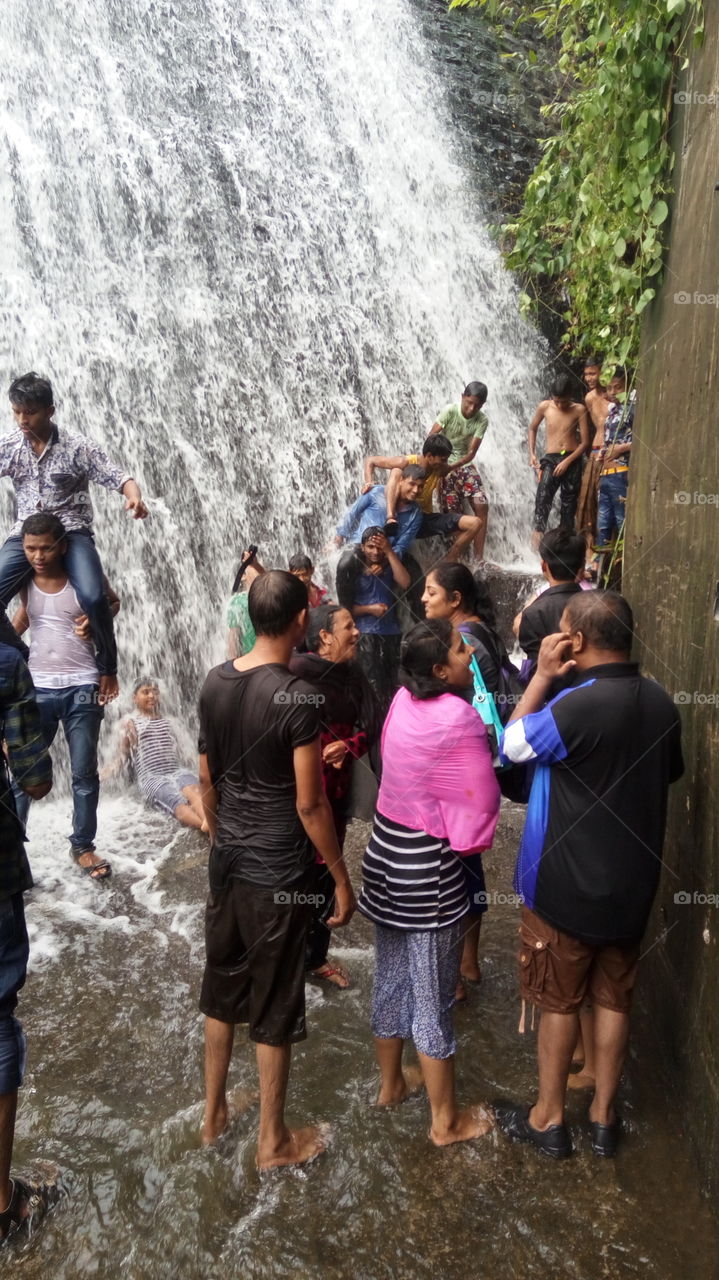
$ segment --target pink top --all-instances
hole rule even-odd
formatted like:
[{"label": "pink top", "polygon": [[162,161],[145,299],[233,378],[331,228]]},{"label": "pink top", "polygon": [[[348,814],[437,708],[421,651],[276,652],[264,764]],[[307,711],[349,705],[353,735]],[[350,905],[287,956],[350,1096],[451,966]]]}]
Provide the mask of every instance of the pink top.
[{"label": "pink top", "polygon": [[484,724],[475,710],[459,696],[449,693],[425,700],[415,699],[406,688],[400,688],[392,701],[382,733],[382,775],[377,804],[379,813],[416,831],[425,831],[432,836],[447,840],[456,853],[467,853],[484,850],[491,846],[499,814],[500,794]]}]

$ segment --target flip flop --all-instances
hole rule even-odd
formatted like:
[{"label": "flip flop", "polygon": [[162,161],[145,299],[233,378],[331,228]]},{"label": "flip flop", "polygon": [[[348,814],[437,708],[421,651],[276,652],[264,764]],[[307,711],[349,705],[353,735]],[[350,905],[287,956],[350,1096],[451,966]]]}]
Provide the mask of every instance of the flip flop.
[{"label": "flip flop", "polygon": [[0,1243],[8,1237],[14,1225],[32,1235],[34,1229],[61,1197],[62,1191],[58,1183],[58,1171],[56,1166],[47,1165],[46,1181],[39,1177],[16,1177],[10,1180],[11,1196],[9,1205],[0,1215]]},{"label": "flip flop", "polygon": [[[311,975],[316,979],[328,981],[339,990],[346,990],[351,984],[349,976],[341,967],[327,963],[318,970],[310,970]],[[334,976],[342,977],[345,981],[345,986],[341,986],[339,983],[331,982]]]},{"label": "flip flop", "polygon": [[87,866],[83,866],[79,861],[80,857],[89,852],[95,852],[92,850],[81,850],[78,854],[72,849],[71,856],[81,872],[87,875],[94,881],[103,881],[110,878],[112,874],[112,868],[110,863],[106,860]]}]

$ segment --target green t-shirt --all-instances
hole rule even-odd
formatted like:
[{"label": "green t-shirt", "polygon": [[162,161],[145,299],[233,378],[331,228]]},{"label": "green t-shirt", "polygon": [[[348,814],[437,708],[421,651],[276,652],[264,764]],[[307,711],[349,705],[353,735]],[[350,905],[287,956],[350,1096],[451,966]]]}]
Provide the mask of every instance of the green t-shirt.
[{"label": "green t-shirt", "polygon": [[453,446],[453,452],[449,459],[450,463],[455,463],[468,452],[472,439],[477,438],[481,440],[486,432],[488,425],[488,420],[483,411],[479,410],[475,416],[469,419],[463,417],[459,404],[454,404],[446,407],[436,420],[442,428],[442,434],[448,438]]},{"label": "green t-shirt", "polygon": [[254,646],[256,638],[255,631],[249,616],[248,599],[248,592],[240,591],[231,597],[228,607],[227,621],[228,629],[237,631],[237,642],[238,656],[244,656]]}]

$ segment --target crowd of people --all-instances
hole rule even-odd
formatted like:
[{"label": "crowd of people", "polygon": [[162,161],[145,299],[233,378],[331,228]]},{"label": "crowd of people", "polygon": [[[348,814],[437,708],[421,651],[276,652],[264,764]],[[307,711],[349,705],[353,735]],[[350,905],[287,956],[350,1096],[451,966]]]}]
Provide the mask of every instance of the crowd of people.
[{"label": "crowd of people", "polygon": [[[621,1130],[614,1103],[627,1049],[629,1014],[641,943],[658,880],[668,786],[682,771],[679,718],[670,698],[631,661],[632,614],[621,594],[593,588],[593,557],[623,523],[633,410],[621,369],[604,388],[599,364],[589,361],[584,403],[560,379],[530,425],[530,457],[538,479],[534,536],[546,585],[514,619],[525,662],[518,671],[498,630],[483,559],[489,506],[475,459],[487,429],[485,384],[472,381],[458,402],[440,411],[419,452],[366,458],[363,490],[335,528],[339,557],[333,589],[316,583],[312,558],[301,550],[283,568],[267,568],[253,545],[242,555],[228,608],[228,659],[209,673],[199,697],[199,772],[188,769],[154,677],[139,677],[106,779],[129,767],[146,802],[209,837],[209,890],[205,920],[206,961],[199,1002],[205,1021],[205,1144],[214,1143],[229,1123],[226,1087],[236,1024],[248,1024],[260,1079],[259,1169],[303,1163],[324,1149],[321,1127],[289,1128],[284,1120],[292,1045],[306,1036],[305,982],[312,979],[343,991],[352,977],[329,953],[331,935],[359,909],[374,929],[374,980],[370,1020],[379,1070],[378,1106],[398,1105],[421,1081],[427,1091],[435,1145],[480,1138],[494,1127],[556,1159],[573,1152],[563,1110],[573,1060],[584,1057],[579,1083],[592,1089],[588,1117],[593,1152],[613,1157]],[[24,1056],[22,1032],[14,1014],[28,959],[22,894],[33,883],[24,846],[29,805],[52,788],[50,747],[61,723],[70,753],[73,803],[72,858],[94,882],[107,880],[113,868],[96,851],[99,733],[105,705],[119,694],[113,619],[120,605],[94,550],[90,480],[120,492],[134,518],[148,515],[138,484],[95,445],[56,426],[51,384],[31,373],[12,382],[10,399],[18,430],[0,440],[0,472],[14,482],[19,519],[0,555],[0,602],[20,596],[12,626],[0,610],[0,703],[6,748],[0,912],[0,1239],[48,1206],[58,1188],[10,1176],[15,1109]],[[453,1010],[479,978],[480,929],[488,898],[481,855],[492,846],[503,795],[528,807],[514,883],[522,903],[518,978],[522,999],[540,1010],[538,1099],[533,1106],[505,1100],[459,1107],[455,1092]],[[356,899],[342,851],[358,772],[374,786],[374,815]],[[431,563],[420,564],[412,544],[431,538]],[[556,491],[561,496],[559,525],[547,530]],[[544,420],[547,451],[537,460],[537,431]],[[415,1045],[419,1068],[403,1061],[408,1041]],[[474,554],[474,573],[460,558]]]}]

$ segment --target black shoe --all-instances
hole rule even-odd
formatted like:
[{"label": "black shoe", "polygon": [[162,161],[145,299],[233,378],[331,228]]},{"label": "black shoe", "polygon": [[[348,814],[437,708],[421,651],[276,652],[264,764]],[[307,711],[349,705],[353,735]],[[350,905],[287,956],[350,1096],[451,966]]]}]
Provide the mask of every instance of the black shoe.
[{"label": "black shoe", "polygon": [[592,1152],[599,1157],[612,1158],[616,1155],[621,1129],[621,1121],[618,1116],[613,1123],[608,1125],[590,1121]]},{"label": "black shoe", "polygon": [[396,536],[399,530],[399,526],[398,522],[394,517],[386,521],[383,527],[383,531],[386,537],[390,539]]},{"label": "black shoe", "polygon": [[542,1153],[556,1159],[563,1159],[572,1155],[573,1150],[569,1133],[566,1124],[554,1125],[543,1131],[536,1129],[529,1123],[528,1118],[531,1107],[504,1101],[498,1101],[491,1104],[499,1129],[512,1140],[531,1143]]}]

